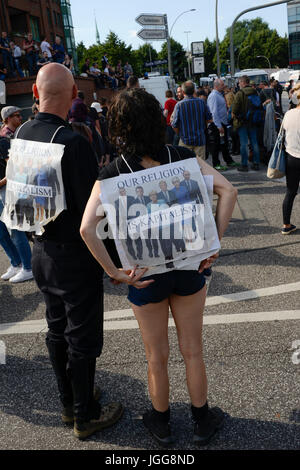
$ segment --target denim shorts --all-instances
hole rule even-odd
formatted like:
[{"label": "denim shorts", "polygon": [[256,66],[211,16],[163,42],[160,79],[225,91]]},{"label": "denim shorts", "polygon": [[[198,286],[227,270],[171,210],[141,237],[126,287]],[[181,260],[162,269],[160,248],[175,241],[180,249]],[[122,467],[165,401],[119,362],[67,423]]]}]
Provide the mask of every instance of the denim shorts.
[{"label": "denim shorts", "polygon": [[153,279],[155,282],[143,289],[137,289],[133,286],[129,286],[129,291],[128,300],[133,304],[137,306],[142,306],[151,303],[158,303],[164,300],[173,294],[180,296],[190,296],[202,290],[205,285],[205,276],[197,271],[187,271],[175,270],[173,271],[143,278],[143,280]]}]

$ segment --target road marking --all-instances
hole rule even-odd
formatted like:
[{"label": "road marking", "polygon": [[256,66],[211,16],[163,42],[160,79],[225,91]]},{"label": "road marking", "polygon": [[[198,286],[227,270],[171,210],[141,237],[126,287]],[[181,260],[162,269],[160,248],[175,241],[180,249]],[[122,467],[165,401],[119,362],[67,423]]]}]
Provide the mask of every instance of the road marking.
[{"label": "road marking", "polygon": [[232,294],[228,294],[221,296],[208,297],[206,301],[206,306],[210,306],[222,304],[247,300],[259,298],[267,296],[271,296],[275,295],[288,293],[291,292],[300,291],[300,282],[296,282],[294,283],[286,284],[265,288],[254,290],[244,291]]},{"label": "road marking", "polygon": [[[210,315],[204,316],[204,325],[234,324],[243,323],[278,321],[291,320],[300,320],[300,310],[288,310],[286,311],[278,311],[260,312],[217,315]],[[13,323],[9,323],[0,325],[0,336],[4,335],[27,334],[31,334],[45,332],[47,331],[47,325],[45,320],[37,320],[35,321]],[[139,328],[136,320],[127,319],[129,320],[121,320],[109,321],[105,320],[104,325],[104,331],[123,330],[130,330]],[[174,320],[170,318],[169,321],[169,327],[175,327]],[[123,311],[124,315],[129,316],[129,311]]]},{"label": "road marking", "polygon": [[[235,302],[257,299],[262,297],[288,293],[300,290],[300,282],[293,283],[254,290],[246,291],[218,296],[208,297],[206,301],[206,306],[213,306]],[[261,321],[288,320],[299,319],[298,310],[292,311],[266,312],[246,313],[227,315],[204,315],[204,325],[214,324],[250,322]],[[120,329],[134,329],[138,328],[136,320],[132,319],[134,315],[131,309],[125,309],[113,311],[105,312],[104,317],[104,329],[108,331]],[[0,335],[19,334],[32,334],[48,330],[46,322],[43,318],[42,320],[35,320],[20,322],[0,324]],[[174,322],[170,318],[170,326],[174,326]],[[119,320],[123,318],[130,319],[125,321]]]}]

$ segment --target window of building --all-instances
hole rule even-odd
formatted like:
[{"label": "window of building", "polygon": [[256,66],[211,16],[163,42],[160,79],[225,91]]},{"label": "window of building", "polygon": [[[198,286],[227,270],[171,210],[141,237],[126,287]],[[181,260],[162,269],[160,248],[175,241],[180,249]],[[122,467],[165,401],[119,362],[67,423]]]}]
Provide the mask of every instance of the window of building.
[{"label": "window of building", "polygon": [[10,19],[12,32],[15,35],[23,36],[28,32],[27,21],[27,17],[26,12],[12,8],[9,8],[8,11]]},{"label": "window of building", "polygon": [[51,13],[49,8],[47,8],[47,11],[48,23],[51,28],[53,26],[52,22],[52,18]]},{"label": "window of building", "polygon": [[38,17],[30,16],[30,26],[33,38],[36,41],[40,41],[40,34],[39,19]]}]

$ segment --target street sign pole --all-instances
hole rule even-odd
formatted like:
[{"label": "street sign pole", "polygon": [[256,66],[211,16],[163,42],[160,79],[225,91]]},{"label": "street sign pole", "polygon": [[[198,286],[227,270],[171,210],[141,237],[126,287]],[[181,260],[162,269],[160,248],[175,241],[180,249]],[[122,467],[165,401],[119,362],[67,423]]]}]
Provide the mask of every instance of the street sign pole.
[{"label": "street sign pole", "polygon": [[172,80],[173,78],[173,68],[171,50],[171,39],[169,35],[168,22],[167,16],[165,13],[164,17],[165,21],[165,26],[167,38],[168,56],[168,61],[169,75]]}]

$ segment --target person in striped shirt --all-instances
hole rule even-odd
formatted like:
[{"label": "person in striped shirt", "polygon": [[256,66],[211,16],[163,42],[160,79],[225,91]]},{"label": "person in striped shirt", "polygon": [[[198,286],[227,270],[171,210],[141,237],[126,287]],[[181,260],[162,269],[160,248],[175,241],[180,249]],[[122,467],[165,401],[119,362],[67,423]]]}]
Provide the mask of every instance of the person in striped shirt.
[{"label": "person in striped shirt", "polygon": [[212,122],[212,116],[206,103],[202,100],[194,96],[195,89],[194,82],[188,81],[182,85],[182,88],[184,99],[176,104],[174,111],[172,126],[175,130],[176,134],[180,136],[180,140],[179,145],[190,149],[196,153],[201,159],[205,160],[205,145],[206,143],[205,130],[208,123]]}]

